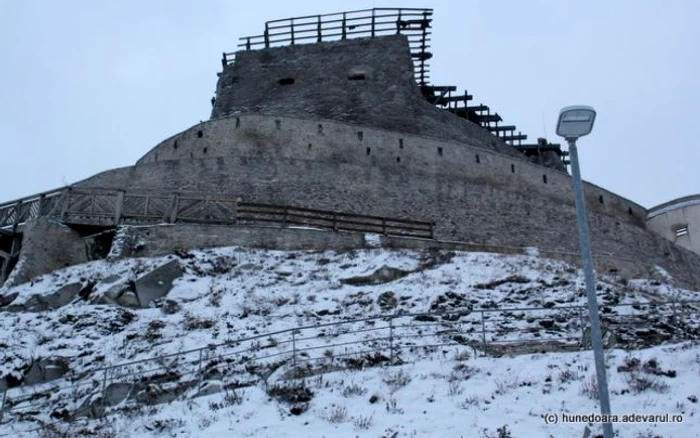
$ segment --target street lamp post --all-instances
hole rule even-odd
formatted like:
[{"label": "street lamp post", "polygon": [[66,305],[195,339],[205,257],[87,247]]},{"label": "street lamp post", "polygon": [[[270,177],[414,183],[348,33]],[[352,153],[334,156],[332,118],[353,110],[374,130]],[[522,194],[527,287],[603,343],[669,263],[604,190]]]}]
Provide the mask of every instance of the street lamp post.
[{"label": "street lamp post", "polygon": [[[557,135],[564,137],[569,145],[569,149],[573,180],[573,185],[580,241],[591,326],[591,335],[594,353],[598,389],[600,398],[601,412],[605,421],[609,419],[611,413],[601,332],[592,259],[591,254],[588,224],[584,200],[576,143],[577,139],[590,133],[594,124],[596,113],[592,107],[586,106],[570,106],[563,108],[560,112],[557,127]],[[603,424],[604,438],[613,438],[612,422],[606,421]]]}]

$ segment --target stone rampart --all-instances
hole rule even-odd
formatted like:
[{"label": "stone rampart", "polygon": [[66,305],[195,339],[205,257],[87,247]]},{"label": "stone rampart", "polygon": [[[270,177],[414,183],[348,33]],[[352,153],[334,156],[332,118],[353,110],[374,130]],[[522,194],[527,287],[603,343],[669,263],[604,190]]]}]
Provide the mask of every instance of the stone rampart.
[{"label": "stone rampart", "polygon": [[293,116],[309,119],[328,119],[412,134],[442,137],[462,142],[467,142],[515,156],[520,154],[479,126],[438,108],[426,101],[414,79],[413,63],[406,35],[393,35],[370,38],[361,38],[313,44],[305,44],[237,52],[234,63],[225,67],[219,76],[212,119],[243,113],[271,114]]},{"label": "stone rampart", "polygon": [[[240,116],[206,122],[166,141],[143,158],[137,166],[107,171],[75,185],[79,187],[97,187],[141,191],[189,191],[241,199],[245,202],[257,202],[399,218],[434,221],[436,238],[491,245],[534,246],[568,252],[578,252],[578,236],[570,178],[567,174],[477,147],[426,137],[409,136],[332,121],[310,121],[279,117]],[[660,265],[683,281],[700,285],[700,262],[698,257],[644,229],[645,208],[596,186],[587,183],[585,187],[594,252],[639,261],[647,265]],[[155,161],[155,152],[176,151],[167,159]],[[243,132],[238,142],[237,129]],[[173,142],[179,138],[177,150]]]}]

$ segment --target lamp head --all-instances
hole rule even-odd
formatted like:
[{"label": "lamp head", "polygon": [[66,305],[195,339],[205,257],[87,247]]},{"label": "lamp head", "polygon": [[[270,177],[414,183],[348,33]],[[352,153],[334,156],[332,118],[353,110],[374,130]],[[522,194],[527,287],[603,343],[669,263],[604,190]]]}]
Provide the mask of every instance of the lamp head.
[{"label": "lamp head", "polygon": [[567,106],[560,111],[556,131],[557,135],[565,138],[574,140],[582,136],[588,135],[592,130],[596,115],[596,111],[591,106],[578,105],[573,106]]}]

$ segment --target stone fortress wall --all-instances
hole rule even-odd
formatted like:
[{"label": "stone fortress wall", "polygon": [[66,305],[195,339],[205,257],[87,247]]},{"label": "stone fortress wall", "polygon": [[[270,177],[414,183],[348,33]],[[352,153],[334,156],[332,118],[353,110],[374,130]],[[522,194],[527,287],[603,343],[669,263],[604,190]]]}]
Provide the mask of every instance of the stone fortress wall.
[{"label": "stone fortress wall", "polygon": [[[491,150],[445,140],[327,120],[308,120],[285,117],[242,114],[200,123],[156,146],[134,166],[105,172],[78,183],[77,187],[114,188],[137,191],[179,190],[238,198],[246,202],[258,202],[411,219],[434,221],[436,238],[493,245],[516,246],[534,246],[553,251],[578,252],[578,236],[570,178],[568,174]],[[649,266],[660,265],[686,284],[700,284],[700,258],[645,229],[646,208],[587,182],[585,188],[594,252],[638,261]]]},{"label": "stone fortress wall", "polygon": [[[554,253],[576,253],[579,247],[570,177],[566,172],[533,163],[485,129],[428,103],[414,81],[411,55],[404,35],[389,36],[237,52],[235,62],[225,66],[219,77],[212,119],[194,126],[159,143],[133,166],[106,171],[73,185],[79,188],[100,188],[139,192],[194,192],[252,202],[434,222],[435,239],[505,247],[536,247]],[[662,266],[683,284],[700,287],[700,257],[645,229],[646,209],[595,185],[585,184],[593,252],[616,259],[632,261],[649,267]],[[185,247],[201,247],[196,233],[177,233],[176,227],[162,228]]]}]

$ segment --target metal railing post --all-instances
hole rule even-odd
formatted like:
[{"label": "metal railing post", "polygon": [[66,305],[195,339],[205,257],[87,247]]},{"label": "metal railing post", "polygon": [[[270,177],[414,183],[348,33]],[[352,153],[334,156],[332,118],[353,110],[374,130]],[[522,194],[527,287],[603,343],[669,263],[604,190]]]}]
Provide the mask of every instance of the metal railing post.
[{"label": "metal railing post", "polygon": [[389,320],[389,328],[390,332],[389,333],[390,353],[390,360],[393,364],[394,356],[393,333],[393,315]]},{"label": "metal railing post", "polygon": [[101,396],[102,403],[102,407],[106,409],[106,391],[107,379],[107,375],[109,368],[105,368],[103,376],[102,389],[102,398]]},{"label": "metal railing post", "polygon": [[317,42],[322,42],[322,24],[321,17],[319,14],[317,17],[318,21],[317,22]]},{"label": "metal railing post", "polygon": [[269,32],[268,23],[265,23],[264,40],[265,48],[269,48],[270,43],[269,38]]},{"label": "metal railing post", "polygon": [[487,347],[485,325],[485,317],[484,313],[486,313],[482,310],[479,312],[481,313],[482,339],[483,347],[484,351],[484,355],[487,355]]},{"label": "metal railing post", "polygon": [[293,352],[292,360],[293,366],[293,370],[296,370],[296,350],[295,335],[296,329],[293,329],[292,332],[292,347],[293,349],[292,354]]},{"label": "metal railing post", "polygon": [[291,43],[289,44],[294,45],[295,43],[294,24],[294,20],[292,17],[291,22]]},{"label": "metal railing post", "polygon": [[7,394],[7,389],[6,387],[3,391],[2,402],[0,406],[0,422],[2,422],[4,413],[6,400]]},{"label": "metal railing post", "polygon": [[203,357],[203,353],[204,349],[200,349],[199,351],[198,372],[197,370],[198,379],[198,383],[197,390],[199,391],[201,388],[203,377],[202,369]]},{"label": "metal railing post", "polygon": [[375,36],[375,9],[372,9],[371,26],[371,37],[374,38]]},{"label": "metal railing post", "polygon": [[343,12],[342,27],[341,35],[341,39],[344,40],[346,39],[346,14],[347,13]]},{"label": "metal railing post", "polygon": [[585,325],[583,311],[584,307],[579,307],[579,314],[581,329],[581,345],[583,350],[587,349],[586,348],[586,347]]}]

